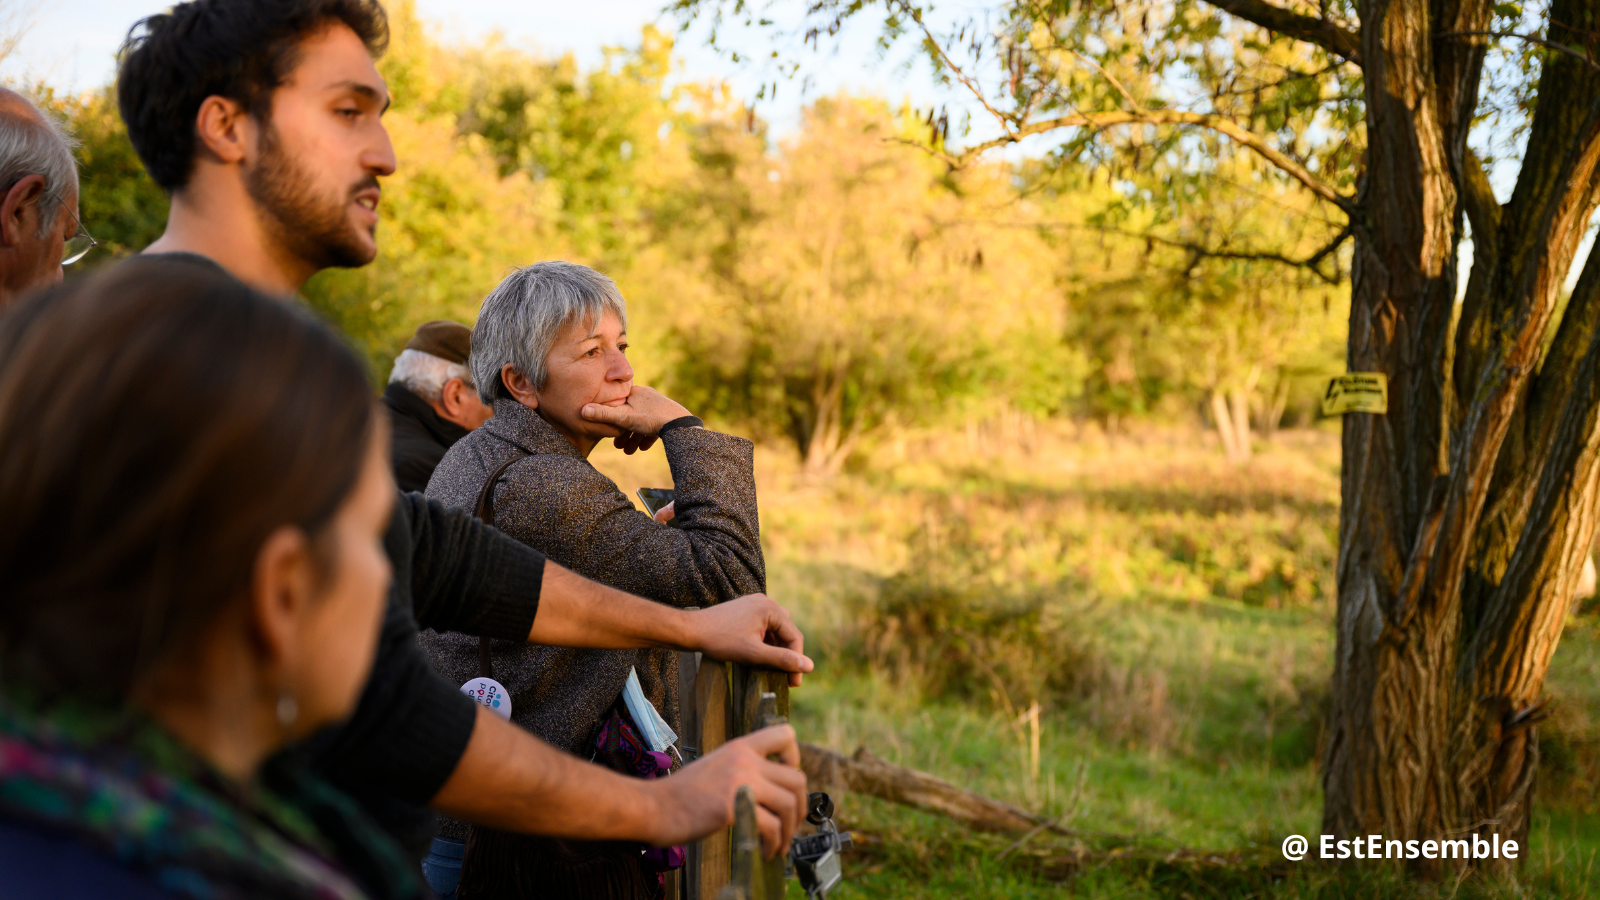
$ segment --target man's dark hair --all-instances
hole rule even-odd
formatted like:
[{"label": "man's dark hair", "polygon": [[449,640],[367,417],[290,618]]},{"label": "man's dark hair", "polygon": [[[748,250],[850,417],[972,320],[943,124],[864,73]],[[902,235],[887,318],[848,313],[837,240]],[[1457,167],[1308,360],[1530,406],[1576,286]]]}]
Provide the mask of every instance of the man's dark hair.
[{"label": "man's dark hair", "polygon": [[214,94],[235,101],[258,120],[268,120],[271,95],[298,63],[300,43],[333,23],[342,23],[354,31],[374,57],[380,56],[388,44],[388,19],[378,0],[194,0],[136,22],[119,52],[118,103],[132,143],[155,182],[170,193],[188,183],[197,153],[196,117],[203,101]]}]

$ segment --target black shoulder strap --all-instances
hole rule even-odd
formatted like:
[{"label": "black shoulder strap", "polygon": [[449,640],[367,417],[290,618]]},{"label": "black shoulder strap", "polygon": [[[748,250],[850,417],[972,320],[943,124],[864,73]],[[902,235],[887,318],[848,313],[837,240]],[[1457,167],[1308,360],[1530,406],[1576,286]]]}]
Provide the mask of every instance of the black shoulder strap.
[{"label": "black shoulder strap", "polygon": [[492,526],[494,521],[493,489],[498,480],[511,465],[523,459],[526,455],[519,455],[508,460],[496,468],[489,476],[480,490],[475,507],[474,515],[481,521]]},{"label": "black shoulder strap", "polygon": [[[498,480],[511,465],[526,457],[522,455],[517,455],[498,466],[490,475],[480,490],[474,512],[475,517],[487,525],[494,526],[493,489]],[[480,677],[493,678],[492,656],[490,638],[486,636],[480,636]]]}]

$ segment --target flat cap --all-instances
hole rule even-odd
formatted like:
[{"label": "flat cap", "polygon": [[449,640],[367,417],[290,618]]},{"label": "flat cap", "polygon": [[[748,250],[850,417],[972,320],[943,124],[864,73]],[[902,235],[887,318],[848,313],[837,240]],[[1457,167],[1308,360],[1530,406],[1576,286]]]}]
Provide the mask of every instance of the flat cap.
[{"label": "flat cap", "polygon": [[471,330],[465,326],[452,321],[436,320],[421,325],[406,345],[405,349],[415,350],[461,365],[466,365],[470,351]]}]

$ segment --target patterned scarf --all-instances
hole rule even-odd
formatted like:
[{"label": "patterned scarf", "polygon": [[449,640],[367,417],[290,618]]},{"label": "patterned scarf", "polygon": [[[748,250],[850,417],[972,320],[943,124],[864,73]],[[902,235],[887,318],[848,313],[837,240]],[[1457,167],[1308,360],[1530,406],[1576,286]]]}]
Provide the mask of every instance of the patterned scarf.
[{"label": "patterned scarf", "polygon": [[0,818],[63,834],[136,872],[164,890],[197,900],[240,898],[314,898],[320,900],[405,900],[427,896],[419,876],[396,843],[368,821],[348,797],[311,776],[292,757],[279,756],[264,766],[255,784],[244,788],[219,774],[153,722],[134,713],[102,711],[71,704],[53,704],[46,715],[17,691],[0,696]]}]

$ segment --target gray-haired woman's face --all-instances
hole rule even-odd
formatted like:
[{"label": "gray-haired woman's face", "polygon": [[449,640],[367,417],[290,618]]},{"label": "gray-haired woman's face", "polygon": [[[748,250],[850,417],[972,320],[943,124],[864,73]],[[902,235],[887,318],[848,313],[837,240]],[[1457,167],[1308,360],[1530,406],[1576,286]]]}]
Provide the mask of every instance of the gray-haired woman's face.
[{"label": "gray-haired woman's face", "polygon": [[586,455],[599,440],[622,434],[616,427],[586,420],[581,415],[582,408],[589,402],[617,407],[627,401],[633,386],[633,371],[625,355],[628,343],[619,318],[607,311],[596,325],[580,321],[567,325],[546,356],[548,379],[544,388],[532,392],[536,397],[536,408],[544,419],[570,440]]}]

